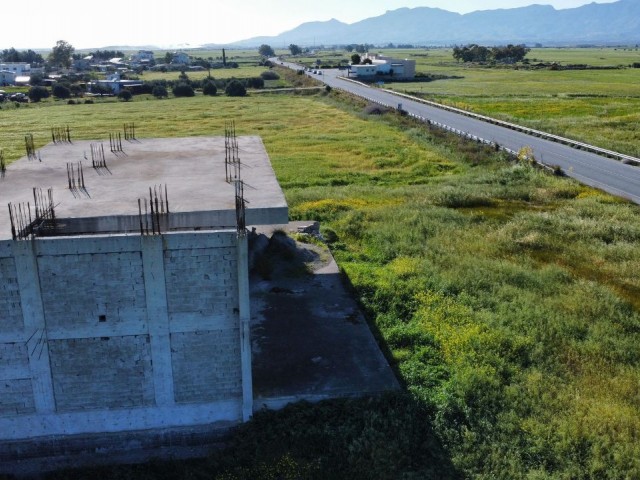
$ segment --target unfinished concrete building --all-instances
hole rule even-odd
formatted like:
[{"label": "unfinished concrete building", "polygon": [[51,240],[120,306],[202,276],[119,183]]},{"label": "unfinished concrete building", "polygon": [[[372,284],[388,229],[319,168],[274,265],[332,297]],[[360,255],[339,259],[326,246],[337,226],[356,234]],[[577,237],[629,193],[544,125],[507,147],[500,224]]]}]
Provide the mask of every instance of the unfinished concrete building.
[{"label": "unfinished concrete building", "polygon": [[[224,136],[137,140],[133,125],[103,141],[71,141],[69,129],[52,129],[51,143],[36,151],[31,135],[25,138],[27,156],[6,167],[0,153],[0,292],[0,473],[26,473],[96,462],[114,462],[123,451],[127,462],[163,455],[159,448],[185,446],[184,456],[206,455],[206,446],[217,441],[213,432],[247,420],[256,409],[280,407],[290,402],[374,393],[399,387],[353,299],[342,288],[338,269],[308,280],[293,278],[288,290],[257,282],[250,304],[247,227],[288,223],[288,208],[260,137],[237,137],[230,123]],[[287,298],[276,298],[279,291],[292,292]]]},{"label": "unfinished concrete building", "polygon": [[0,439],[4,444],[34,438],[142,430],[248,420],[252,410],[247,243],[244,226],[288,222],[288,209],[259,136],[237,138],[229,131],[227,137],[208,137],[135,140],[133,132],[123,148],[121,134],[112,135],[109,142],[71,142],[68,133],[55,132],[53,142],[36,152],[27,137],[27,156],[2,170],[0,198],[5,210],[0,216]]}]

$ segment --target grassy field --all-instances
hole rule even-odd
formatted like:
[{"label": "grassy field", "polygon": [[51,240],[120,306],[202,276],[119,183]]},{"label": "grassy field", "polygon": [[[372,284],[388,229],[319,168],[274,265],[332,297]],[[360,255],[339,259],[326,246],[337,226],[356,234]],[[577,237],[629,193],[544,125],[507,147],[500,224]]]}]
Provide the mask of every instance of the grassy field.
[{"label": "grassy field", "polygon": [[225,121],[235,120],[239,134],[261,134],[287,198],[292,219],[320,219],[325,238],[363,306],[382,345],[408,392],[373,400],[349,400],[297,406],[275,413],[261,413],[237,433],[228,449],[204,461],[152,465],[63,474],[64,478],[88,478],[100,475],[115,478],[459,478],[490,479],[635,478],[640,477],[640,281],[640,213],[637,207],[577,183],[514,163],[500,154],[390,114],[367,117],[362,104],[336,93],[314,96],[258,95],[242,98],[210,97],[71,105],[50,103],[0,111],[0,146],[10,160],[23,155],[24,133],[33,133],[38,146],[48,141],[50,125],[70,125],[74,138],[99,139],[133,121],[139,138],[223,134]]},{"label": "grassy field", "polygon": [[[508,121],[520,124],[635,156],[640,158],[640,69],[627,68],[599,70],[551,70],[547,68],[534,69],[466,64],[455,62],[451,49],[442,49],[375,50],[373,52],[417,60],[417,72],[450,77],[441,80],[406,83],[386,82],[385,87]],[[599,48],[569,49],[533,48],[527,57],[531,63],[556,63],[561,66],[584,64],[597,67],[627,67],[635,62],[640,62],[640,51],[634,48]],[[324,62],[333,63],[350,58],[346,52],[327,51],[317,55]],[[313,56],[302,60],[310,64],[316,60]]]},{"label": "grassy field", "polygon": [[[263,72],[269,68],[255,64],[251,65],[245,65],[238,68],[214,69],[211,70],[211,76],[217,79],[236,78],[243,78],[258,77]],[[141,75],[137,75],[139,79],[144,81],[163,80],[168,80],[177,81],[181,73],[180,71],[173,72],[145,71]],[[210,73],[206,70],[202,71],[186,71],[188,77],[193,80],[201,80],[207,78]]]}]

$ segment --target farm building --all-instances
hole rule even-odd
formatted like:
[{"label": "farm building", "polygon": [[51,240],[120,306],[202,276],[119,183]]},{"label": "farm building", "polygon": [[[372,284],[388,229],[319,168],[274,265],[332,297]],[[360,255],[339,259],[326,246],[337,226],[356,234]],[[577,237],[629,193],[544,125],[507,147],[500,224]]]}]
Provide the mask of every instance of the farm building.
[{"label": "farm building", "polygon": [[371,64],[351,65],[350,74],[354,74],[357,77],[370,77],[378,75],[390,76],[394,78],[403,79],[411,79],[415,77],[416,69],[416,64],[415,60],[397,59],[391,57],[376,54],[372,55],[366,54],[361,61],[370,60]]}]

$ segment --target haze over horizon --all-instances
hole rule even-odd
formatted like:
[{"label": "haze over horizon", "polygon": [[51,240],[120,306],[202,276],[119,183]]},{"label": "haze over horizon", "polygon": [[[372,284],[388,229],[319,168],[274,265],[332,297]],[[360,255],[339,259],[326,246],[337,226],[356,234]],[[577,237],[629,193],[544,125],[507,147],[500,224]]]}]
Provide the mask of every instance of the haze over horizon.
[{"label": "haze over horizon", "polygon": [[[336,0],[328,0],[299,7],[301,3],[290,0],[280,0],[276,4],[254,0],[245,0],[240,8],[231,3],[216,4],[206,0],[193,0],[180,6],[164,8],[150,2],[133,2],[126,0],[112,0],[107,3],[86,2],[78,0],[59,0],[55,2],[38,2],[31,6],[28,16],[17,15],[15,19],[5,22],[0,33],[0,49],[51,49],[58,40],[65,40],[78,49],[87,49],[119,46],[196,47],[203,44],[226,44],[253,37],[277,35],[307,22],[335,19],[345,23],[353,23],[400,8],[431,7],[465,14],[473,11],[514,8],[535,4],[551,5],[557,9],[575,8],[593,2],[588,0],[488,0],[481,2],[470,0],[403,0],[401,4],[389,5],[389,1],[377,0],[344,2]],[[612,3],[618,0],[598,0],[594,3]]]}]

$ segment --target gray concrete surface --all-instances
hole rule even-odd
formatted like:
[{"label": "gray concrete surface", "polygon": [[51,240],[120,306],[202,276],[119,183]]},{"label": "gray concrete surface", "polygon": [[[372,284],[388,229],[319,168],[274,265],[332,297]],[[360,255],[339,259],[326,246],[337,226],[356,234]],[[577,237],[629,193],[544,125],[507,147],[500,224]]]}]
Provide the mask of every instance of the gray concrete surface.
[{"label": "gray concrete surface", "polygon": [[[138,198],[149,198],[149,187],[166,185],[171,214],[181,218],[178,228],[235,226],[235,188],[225,180],[225,137],[190,137],[182,138],[144,139],[136,141],[122,141],[123,152],[111,153],[108,141],[79,141],[71,143],[49,144],[36,152],[40,160],[29,160],[26,156],[8,166],[5,176],[0,181],[0,240],[12,238],[7,204],[30,203],[34,217],[33,187],[39,187],[45,192],[52,187],[56,217],[60,219],[104,219],[118,217],[138,217]],[[244,194],[247,204],[247,223],[283,223],[287,221],[288,212],[286,202],[275,176],[261,138],[256,136],[238,137],[241,177],[245,183]],[[67,164],[82,162],[86,191],[75,191],[68,188]],[[104,146],[107,169],[92,169],[91,143]],[[217,212],[218,225],[210,225],[194,212]],[[82,233],[90,233],[91,228],[105,232],[95,220],[84,222],[87,226]],[[119,226],[123,222],[111,222]]]},{"label": "gray concrete surface", "polygon": [[254,409],[281,407],[288,403],[299,400],[315,401],[330,398],[373,394],[400,388],[398,383],[357,304],[343,284],[337,265],[326,248],[297,242],[294,254],[288,253],[283,256],[270,252],[272,272],[268,279],[254,270],[251,279]]}]

